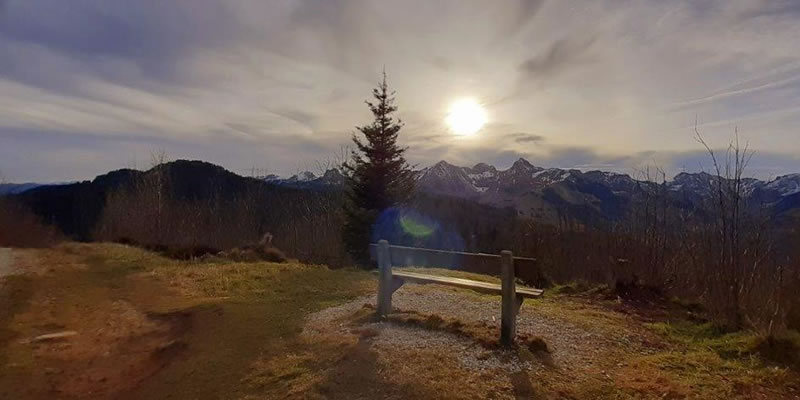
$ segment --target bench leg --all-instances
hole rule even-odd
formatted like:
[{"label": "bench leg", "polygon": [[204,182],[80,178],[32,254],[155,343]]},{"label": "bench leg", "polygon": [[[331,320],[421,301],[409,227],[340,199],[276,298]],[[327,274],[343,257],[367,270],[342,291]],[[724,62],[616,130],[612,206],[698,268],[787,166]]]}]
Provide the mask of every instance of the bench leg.
[{"label": "bench leg", "polygon": [[387,240],[381,240],[378,244],[377,253],[379,272],[378,292],[377,301],[377,315],[384,317],[391,313],[392,307],[392,295],[395,290],[392,274],[392,269],[389,251],[389,245]]},{"label": "bench leg", "polygon": [[398,278],[394,277],[392,281],[391,293],[393,294],[395,292],[404,285],[405,281],[405,280]]},{"label": "bench leg", "polygon": [[[516,323],[519,312],[524,301],[524,298],[516,295],[511,308],[510,316],[502,315],[501,322],[501,343],[504,345],[509,345],[513,344],[516,334]],[[506,308],[504,306],[503,311],[505,312]]]},{"label": "bench leg", "polygon": [[520,305],[516,299],[515,275],[514,270],[512,253],[504,250],[501,254],[501,293],[502,297],[501,310],[501,330],[500,341],[502,345],[509,346],[513,344],[516,332],[516,315]]},{"label": "bench leg", "polygon": [[515,300],[514,315],[515,321],[518,316],[519,312],[520,309],[524,301],[524,297],[518,296],[517,296]]}]

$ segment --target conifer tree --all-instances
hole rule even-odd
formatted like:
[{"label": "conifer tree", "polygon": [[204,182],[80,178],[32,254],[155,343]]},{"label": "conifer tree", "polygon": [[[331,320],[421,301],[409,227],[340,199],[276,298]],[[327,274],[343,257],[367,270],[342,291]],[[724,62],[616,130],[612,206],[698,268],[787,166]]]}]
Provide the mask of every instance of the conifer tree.
[{"label": "conifer tree", "polygon": [[389,90],[384,72],[382,81],[373,91],[374,100],[366,102],[374,117],[372,123],[358,127],[352,138],[356,148],[351,151],[350,160],[344,164],[344,168],[348,190],[347,195],[346,220],[344,228],[344,241],[355,262],[365,266],[368,262],[368,246],[371,240],[381,238],[371,238],[372,227],[381,212],[389,208],[408,201],[412,196],[415,182],[413,172],[404,157],[405,148],[398,146],[397,139],[403,123],[392,114],[398,110],[394,103],[394,92]]}]

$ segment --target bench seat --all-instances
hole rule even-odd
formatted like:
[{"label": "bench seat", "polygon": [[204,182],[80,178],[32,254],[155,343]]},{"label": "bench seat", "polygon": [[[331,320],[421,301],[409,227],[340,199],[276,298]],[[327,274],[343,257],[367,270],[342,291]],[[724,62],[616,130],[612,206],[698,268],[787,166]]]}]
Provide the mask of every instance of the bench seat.
[{"label": "bench seat", "polygon": [[[392,278],[423,284],[439,284],[474,290],[480,292],[497,295],[502,295],[501,285],[492,283],[459,278],[430,275],[411,272],[392,270]],[[516,287],[516,295],[525,298],[536,298],[542,296],[544,290],[524,287]]]}]

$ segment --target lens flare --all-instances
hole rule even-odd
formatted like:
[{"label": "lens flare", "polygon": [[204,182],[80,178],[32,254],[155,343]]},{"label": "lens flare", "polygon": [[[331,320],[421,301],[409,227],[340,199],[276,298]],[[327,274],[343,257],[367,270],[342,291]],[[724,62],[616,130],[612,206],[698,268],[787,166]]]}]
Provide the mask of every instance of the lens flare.
[{"label": "lens flare", "polygon": [[466,245],[460,233],[452,225],[443,224],[437,220],[416,210],[403,207],[391,207],[380,213],[371,229],[371,242],[375,243],[380,240],[388,240],[390,244],[406,246],[457,251],[463,251]]},{"label": "lens flare", "polygon": [[416,238],[422,238],[430,236],[434,232],[435,228],[426,224],[424,221],[421,221],[409,215],[404,215],[399,218],[400,224],[404,232],[407,233]]}]

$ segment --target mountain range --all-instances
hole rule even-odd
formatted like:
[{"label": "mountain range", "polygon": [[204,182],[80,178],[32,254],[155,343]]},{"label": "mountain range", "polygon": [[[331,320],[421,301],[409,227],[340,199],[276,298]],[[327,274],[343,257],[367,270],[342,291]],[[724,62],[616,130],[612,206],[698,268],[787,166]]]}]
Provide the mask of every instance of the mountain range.
[{"label": "mountain range", "polygon": [[[576,169],[542,168],[521,158],[506,169],[499,169],[483,162],[470,167],[456,166],[443,160],[430,167],[416,171],[419,190],[428,194],[463,199],[498,208],[515,210],[518,215],[546,222],[554,223],[567,219],[587,224],[618,220],[630,213],[632,206],[655,193],[665,193],[672,207],[698,213],[712,200],[718,177],[704,172],[678,174],[672,180],[661,183],[633,178],[626,174],[603,171],[583,171]],[[203,197],[203,186],[218,186],[221,181],[241,186],[240,180],[260,181],[275,187],[285,187],[295,189],[336,189],[344,184],[346,178],[336,169],[329,169],[320,176],[307,171],[285,178],[272,175],[252,179],[241,177],[209,163],[179,160],[170,164],[168,170],[173,172],[172,184],[184,187],[181,192],[201,194],[195,196]],[[30,184],[19,185],[11,184],[0,185],[0,194],[14,194],[28,199],[30,203],[47,202],[48,207],[35,207],[38,211],[67,206],[65,202],[58,200],[62,194],[76,191],[91,193],[92,203],[101,202],[105,193],[119,181],[126,181],[140,171],[120,170],[97,177],[94,181],[53,186]],[[791,216],[800,217],[800,174],[789,174],[767,181],[749,178],[743,180],[744,192],[752,204],[766,207],[776,217]]]},{"label": "mountain range", "polygon": [[[521,157],[507,169],[502,170],[485,163],[479,163],[471,167],[457,166],[444,161],[417,171],[418,188],[424,192],[467,199],[502,208],[513,208],[521,215],[551,222],[565,217],[574,218],[586,222],[597,220],[615,220],[629,213],[632,203],[660,190],[666,193],[673,206],[688,210],[696,210],[713,198],[718,182],[716,176],[705,172],[692,173],[682,172],[669,181],[658,183],[649,180],[635,179],[628,175],[605,171],[583,171],[576,169],[546,168],[536,166]],[[800,173],[780,176],[769,181],[747,178],[742,179],[743,191],[752,204],[767,207],[779,216],[800,214]],[[345,179],[337,169],[330,169],[319,177],[308,171],[283,179],[273,175],[264,179],[276,184],[297,187],[325,187],[341,185]]]},{"label": "mountain range", "polygon": [[0,196],[18,194],[43,185],[42,184],[32,183],[0,183]]}]

